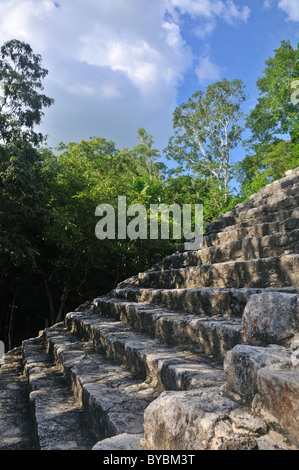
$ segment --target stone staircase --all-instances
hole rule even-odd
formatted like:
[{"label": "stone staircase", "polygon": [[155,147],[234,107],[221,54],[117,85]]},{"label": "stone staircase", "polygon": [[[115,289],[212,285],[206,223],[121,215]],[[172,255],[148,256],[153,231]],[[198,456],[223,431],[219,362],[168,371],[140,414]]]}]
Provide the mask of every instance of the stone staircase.
[{"label": "stone staircase", "polygon": [[184,252],[184,245],[178,246],[178,251],[147,271],[124,281],[107,295],[88,302],[66,315],[65,321],[41,332],[38,337],[24,341],[22,345],[5,355],[0,377],[0,449],[119,450],[294,450],[299,448],[299,183],[299,168],[287,173],[285,178],[269,185],[233,210],[207,226],[201,250]]}]

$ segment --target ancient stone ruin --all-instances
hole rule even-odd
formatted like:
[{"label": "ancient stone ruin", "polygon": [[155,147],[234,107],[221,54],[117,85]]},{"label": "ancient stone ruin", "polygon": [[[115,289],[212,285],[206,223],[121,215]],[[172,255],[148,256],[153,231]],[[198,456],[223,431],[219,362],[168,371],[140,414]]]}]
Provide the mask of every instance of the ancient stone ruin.
[{"label": "ancient stone ruin", "polygon": [[201,250],[186,252],[179,246],[178,251],[147,271],[125,281],[107,295],[88,302],[66,316],[65,321],[41,332],[38,337],[24,341],[22,345],[6,354],[0,377],[0,449],[68,449],[219,450],[285,450],[299,449],[299,168],[287,173],[285,178],[269,185],[245,202],[207,226]]}]

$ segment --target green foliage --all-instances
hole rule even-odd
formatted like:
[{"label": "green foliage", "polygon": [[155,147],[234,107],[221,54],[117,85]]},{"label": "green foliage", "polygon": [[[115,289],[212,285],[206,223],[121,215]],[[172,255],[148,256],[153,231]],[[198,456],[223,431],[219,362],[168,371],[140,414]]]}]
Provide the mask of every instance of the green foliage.
[{"label": "green foliage", "polygon": [[40,297],[41,288],[39,266],[43,248],[43,235],[49,222],[48,201],[45,190],[47,178],[43,165],[42,153],[35,147],[45,139],[41,133],[37,133],[33,130],[35,125],[41,123],[42,108],[52,105],[53,100],[40,93],[43,89],[41,81],[49,72],[41,66],[41,57],[33,53],[30,45],[16,40],[11,40],[2,46],[0,52],[0,266],[1,270],[0,287],[1,298],[0,315],[0,325],[1,339],[5,341],[9,349],[25,336],[31,335],[35,326],[40,328],[40,308],[43,304]]},{"label": "green foliage", "polygon": [[9,144],[5,146],[0,146],[0,231],[1,235],[0,250],[1,260],[13,265],[14,266],[27,265],[36,266],[37,258],[39,254],[38,247],[41,231],[46,221],[47,214],[46,201],[44,193],[44,185],[45,183],[40,156],[37,150],[27,143],[16,142],[15,144]]},{"label": "green foliage", "polygon": [[286,171],[299,166],[299,146],[298,141],[299,131],[299,106],[291,99],[293,90],[292,83],[299,78],[299,43],[296,50],[291,46],[289,41],[282,41],[273,58],[269,58],[265,63],[266,66],[262,76],[258,79],[257,84],[260,94],[256,105],[247,118],[246,123],[251,132],[251,138],[245,143],[250,153],[236,166],[237,178],[241,185],[240,192],[242,197],[246,198],[268,184],[284,176]]},{"label": "green foliage", "polygon": [[36,145],[42,142],[44,138],[41,133],[36,133],[33,129],[34,125],[40,124],[43,113],[42,108],[52,105],[54,100],[39,92],[43,90],[41,80],[47,75],[48,71],[42,67],[40,55],[34,54],[30,45],[14,39],[5,43],[1,48],[0,54],[0,139],[5,143],[14,142],[19,139],[29,141]]},{"label": "green foliage", "polygon": [[[45,235],[46,253],[51,254],[41,266],[48,290],[48,294],[64,288],[68,293],[68,298],[76,305],[86,298],[107,292],[113,288],[117,282],[139,272],[169,252],[169,244],[148,240],[109,240],[98,240],[95,235],[95,226],[98,220],[95,216],[96,207],[103,203],[112,205],[115,209],[117,221],[118,196],[126,196],[128,205],[139,202],[147,207],[153,202],[157,202],[157,193],[163,194],[163,185],[159,178],[159,173],[154,166],[145,166],[143,158],[151,146],[139,147],[130,151],[126,149],[118,151],[113,142],[94,137],[87,141],[72,142],[67,145],[61,144],[58,155],[48,154],[43,167],[53,176],[48,179],[49,207],[51,223]],[[65,303],[60,305],[57,319],[60,319],[65,307]],[[80,298],[83,291],[84,297]]]},{"label": "green foliage", "polygon": [[161,162],[155,162],[160,156],[159,151],[153,147],[153,136],[148,134],[144,128],[140,128],[138,131],[137,136],[140,141],[141,142],[132,148],[131,154],[134,159],[137,160],[141,170],[144,174],[144,176],[148,176],[150,180],[151,179],[155,178],[161,178],[161,172],[165,169],[165,165]]},{"label": "green foliage", "polygon": [[253,150],[257,153],[261,146],[271,143],[277,139],[291,133],[295,125],[298,125],[298,119],[299,105],[292,102],[291,97],[293,91],[292,86],[292,82],[299,78],[299,43],[294,50],[289,41],[282,41],[280,48],[277,49],[273,58],[269,58],[265,63],[266,67],[262,76],[258,79],[257,84],[260,96],[256,105],[247,118],[247,127],[251,130],[252,134],[251,138],[248,143]]},{"label": "green foliage", "polygon": [[264,151],[260,151],[257,155],[251,155],[244,158],[236,167],[236,178],[240,183],[240,195],[245,199],[258,191],[268,184],[285,176],[285,171],[295,168],[299,166],[299,150],[298,143],[294,143],[291,141],[278,140],[266,146]]},{"label": "green foliage", "polygon": [[212,177],[216,182],[220,192],[224,192],[226,201],[230,176],[231,157],[230,153],[240,141],[242,130],[241,122],[243,117],[242,104],[245,100],[244,86],[241,80],[229,81],[225,79],[223,81],[214,83],[208,86],[205,95],[203,91],[196,92],[188,101],[174,110],[173,118],[174,136],[170,138],[166,153],[167,157],[176,160],[182,169],[190,170],[198,177],[203,178]]},{"label": "green foliage", "polygon": [[[165,151],[168,158],[176,160],[177,166],[170,171],[161,160],[160,152],[154,147],[154,138],[142,127],[137,132],[138,143],[131,149],[117,149],[114,142],[98,137],[60,145],[55,153],[51,149],[37,147],[45,138],[32,129],[41,121],[43,107],[51,106],[54,101],[39,92],[43,90],[41,80],[48,74],[41,64],[41,57],[33,53],[29,45],[13,40],[2,46],[0,54],[0,77],[3,98],[0,104],[0,242],[1,291],[0,322],[1,339],[7,341],[9,347],[19,344],[22,339],[35,334],[46,325],[61,320],[66,312],[75,308],[84,301],[109,292],[117,283],[150,267],[174,251],[180,240],[129,239],[99,240],[95,234],[96,218],[95,210],[101,203],[110,204],[115,208],[117,222],[118,196],[126,196],[127,205],[142,204],[149,214],[151,204],[165,205],[204,204],[204,224],[212,221],[269,183],[284,176],[286,170],[299,166],[299,131],[298,106],[290,102],[292,80],[298,78],[298,50],[293,50],[288,41],[283,41],[274,58],[267,61],[264,73],[257,83],[261,94],[256,107],[245,121],[253,136],[247,144],[251,152],[235,166],[231,162],[231,151],[240,143],[243,126],[242,105],[245,99],[244,86],[240,80],[225,80],[209,85],[205,92],[199,91],[176,109],[173,115],[174,132]],[[235,194],[229,185],[233,177],[241,184],[239,194]]]},{"label": "green foliage", "polygon": [[[43,244],[43,233],[47,228],[49,215],[47,205],[47,196],[45,192],[46,180],[41,154],[28,143],[18,141],[0,147],[0,267],[1,271],[0,284],[1,299],[0,312],[0,330],[2,340],[10,347],[26,335],[32,335],[36,320],[40,328],[39,320],[41,311],[40,284],[39,267]],[[14,332],[14,323],[18,324]]]}]

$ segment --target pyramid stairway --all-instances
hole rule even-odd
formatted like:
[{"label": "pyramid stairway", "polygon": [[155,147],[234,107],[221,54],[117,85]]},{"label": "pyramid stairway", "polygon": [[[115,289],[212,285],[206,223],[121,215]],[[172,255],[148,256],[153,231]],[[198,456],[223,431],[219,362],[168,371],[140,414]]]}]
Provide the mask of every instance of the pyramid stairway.
[{"label": "pyramid stairway", "polygon": [[287,173],[285,178],[269,185],[230,212],[220,216],[218,220],[207,225],[201,250],[184,252],[184,245],[178,246],[178,251],[147,271],[124,281],[108,294],[87,302],[66,315],[65,321],[42,331],[38,337],[26,340],[20,347],[5,354],[0,376],[0,450],[32,449],[51,450],[111,450],[115,449],[138,450],[294,450],[299,448],[299,187],[299,168]]}]

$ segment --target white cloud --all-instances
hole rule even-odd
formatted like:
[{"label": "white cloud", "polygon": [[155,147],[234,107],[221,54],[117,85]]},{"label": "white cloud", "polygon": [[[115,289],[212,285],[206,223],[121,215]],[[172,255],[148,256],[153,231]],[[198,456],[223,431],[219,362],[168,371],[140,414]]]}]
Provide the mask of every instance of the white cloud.
[{"label": "white cloud", "polygon": [[264,0],[263,6],[265,6],[263,7],[268,9],[272,7],[271,6],[272,2],[269,0]]},{"label": "white cloud", "polygon": [[[0,0],[0,45],[6,41],[15,38],[30,43],[34,51],[42,55],[44,66],[49,70],[45,92],[55,99],[55,105],[44,113],[44,125],[49,127],[50,141],[70,140],[76,138],[87,138],[92,135],[118,134],[120,139],[124,139],[124,145],[128,145],[128,126],[131,130],[131,140],[135,139],[138,127],[147,127],[148,123],[156,123],[161,136],[165,125],[160,121],[170,122],[172,109],[176,103],[177,85],[192,63],[192,54],[182,37],[180,27],[170,15],[166,16],[166,0],[100,0],[61,0],[58,8],[52,0]],[[65,129],[65,136],[61,135]]]},{"label": "white cloud", "polygon": [[288,15],[287,20],[295,21],[299,21],[299,1],[297,0],[264,0],[263,6],[268,9],[276,5],[277,7],[283,11]]},{"label": "white cloud", "polygon": [[184,44],[180,33],[180,29],[178,25],[176,23],[172,22],[164,21],[162,24],[163,29],[166,31],[166,38],[167,44],[171,47],[184,47]]},{"label": "white cloud", "polygon": [[67,91],[72,94],[77,95],[88,95],[90,96],[95,94],[96,90],[90,86],[79,83],[72,83],[74,84],[69,84],[67,87]]},{"label": "white cloud", "polygon": [[96,87],[94,87],[78,82],[71,83],[66,86],[66,91],[71,94],[76,96],[80,96],[91,97],[95,98],[99,96],[110,99],[121,96],[120,90],[116,86],[106,81],[104,81]]},{"label": "white cloud", "polygon": [[239,7],[233,0],[170,0],[171,5],[183,14],[188,14],[194,17],[202,17],[210,20],[214,18],[221,18],[230,23],[237,21],[247,21],[250,14],[250,10],[248,6]]},{"label": "white cloud", "polygon": [[[113,71],[119,71],[125,73],[131,82],[138,88],[145,93],[150,92],[151,86],[157,83],[165,74],[165,70],[163,70],[163,59],[160,53],[144,40],[136,38],[121,38],[116,35],[114,36],[107,30],[98,29],[92,33],[81,38],[82,46],[79,51],[79,56],[80,60],[89,64],[101,67],[108,67]],[[159,71],[159,63],[161,67]]]},{"label": "white cloud", "polygon": [[195,35],[203,39],[210,35],[214,30],[216,26],[216,22],[212,20],[204,23],[203,23],[194,30]]},{"label": "white cloud", "polygon": [[247,22],[248,19],[250,15],[250,9],[248,6],[244,6],[241,8],[235,4],[233,0],[228,0],[223,6],[223,18],[229,23],[234,23],[235,21],[246,22]]},{"label": "white cloud", "polygon": [[[174,22],[172,18],[165,20],[166,9],[161,7],[163,2],[155,0],[150,3],[146,0],[137,0],[143,7],[142,15],[138,18],[134,12],[135,0],[121,4],[131,3],[131,9],[124,7],[117,13],[116,4],[118,0],[110,0],[111,9],[114,13],[114,17],[109,18],[109,22],[106,21],[107,9],[104,15],[98,15],[97,21],[89,25],[87,31],[79,36],[81,44],[78,50],[78,58],[82,61],[100,67],[107,67],[113,71],[122,72],[141,93],[145,97],[166,86],[175,87],[183,74],[191,64],[191,52],[183,40],[179,25]],[[118,13],[122,15],[122,28],[117,20]]]},{"label": "white cloud", "polygon": [[[129,145],[128,138],[129,132],[134,140],[138,127],[155,126],[158,137],[166,135],[165,129],[170,125],[172,111],[176,105],[177,89],[185,74],[197,59],[184,39],[182,34],[183,14],[195,18],[201,26],[192,33],[203,38],[212,33],[220,20],[230,24],[247,21],[250,9],[246,6],[238,6],[236,0],[63,0],[56,2],[50,0],[0,0],[0,44],[14,37],[30,43],[34,51],[42,55],[44,66],[50,70],[46,82],[46,93],[55,99],[56,105],[45,112],[44,123],[53,141],[87,138],[91,135],[103,135],[113,139],[113,134],[117,134],[125,145]],[[221,69],[206,56],[199,60],[195,72],[200,82],[211,79],[219,79]],[[148,129],[155,135],[154,129]]]},{"label": "white cloud", "polygon": [[284,11],[288,15],[288,19],[294,21],[299,21],[299,1],[297,0],[279,0],[278,5],[279,8]]},{"label": "white cloud", "polygon": [[121,96],[121,93],[119,89],[115,86],[109,83],[104,83],[100,86],[99,90],[99,94],[100,93],[102,97],[108,99],[117,98]]},{"label": "white cloud", "polygon": [[201,16],[207,18],[211,18],[215,15],[220,15],[223,5],[223,1],[207,0],[170,0],[170,2],[175,9],[179,10],[179,12],[183,14],[187,14],[198,17]]},{"label": "white cloud", "polygon": [[199,59],[199,63],[195,70],[197,76],[200,83],[210,80],[217,80],[220,78],[221,74],[221,70],[216,64],[212,63],[208,55],[207,57],[201,58]]},{"label": "white cloud", "polygon": [[[30,42],[31,45],[38,45],[39,49],[42,49],[46,47],[49,40],[46,33],[49,32],[49,20],[55,11],[56,9],[54,3],[50,0],[41,0],[37,2],[36,0],[2,0],[0,7],[0,38],[1,42],[13,38],[17,38],[24,41]],[[46,21],[48,24],[46,28],[43,27]]]}]

